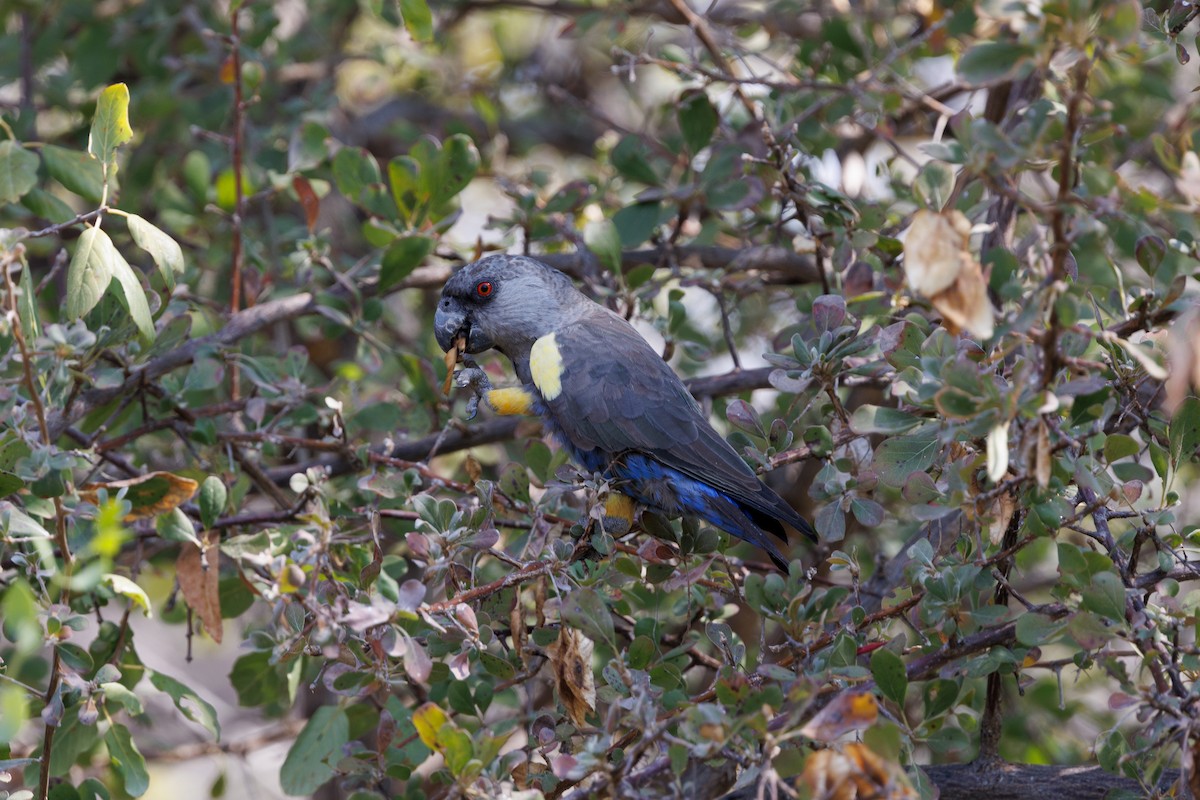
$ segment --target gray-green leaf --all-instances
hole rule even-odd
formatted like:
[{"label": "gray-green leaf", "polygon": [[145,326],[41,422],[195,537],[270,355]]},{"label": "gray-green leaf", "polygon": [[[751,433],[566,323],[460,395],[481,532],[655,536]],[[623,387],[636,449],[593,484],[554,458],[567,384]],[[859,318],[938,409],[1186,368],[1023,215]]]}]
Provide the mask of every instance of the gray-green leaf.
[{"label": "gray-green leaf", "polygon": [[38,163],[38,158],[16,142],[9,140],[0,142],[0,203],[14,203],[35,186]]},{"label": "gray-green leaf", "polygon": [[138,215],[130,214],[127,221],[131,235],[137,245],[151,255],[159,269],[169,290],[174,290],[176,276],[183,274],[185,266],[182,251],[178,243],[170,236]]},{"label": "gray-green leaf", "polygon": [[148,790],[149,778],[144,758],[137,748],[127,728],[123,725],[113,724],[105,735],[104,739],[112,761],[123,781],[126,794],[138,798]]},{"label": "gray-green leaf", "polygon": [[280,774],[282,788],[288,795],[310,795],[334,776],[334,766],[341,756],[342,747],[349,741],[349,720],[344,710],[335,706],[322,706],[315,712],[293,744],[282,766]]},{"label": "gray-green leaf", "polygon": [[112,262],[117,255],[115,248],[106,233],[96,227],[87,227],[80,236],[76,246],[76,250],[68,269],[66,312],[68,318],[77,320],[97,305],[104,294],[113,276]]}]

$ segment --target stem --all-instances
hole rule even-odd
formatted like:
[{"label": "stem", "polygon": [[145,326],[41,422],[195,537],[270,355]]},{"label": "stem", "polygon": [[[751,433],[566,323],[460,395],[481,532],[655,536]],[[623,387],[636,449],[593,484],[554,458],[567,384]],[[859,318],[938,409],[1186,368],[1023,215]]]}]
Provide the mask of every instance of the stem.
[{"label": "stem", "polygon": [[[232,285],[230,309],[233,314],[240,310],[241,302],[243,256],[242,249],[242,229],[244,205],[243,182],[244,106],[241,70],[239,21],[240,1],[233,4],[230,11],[231,27],[230,40],[234,89],[232,163],[235,193],[235,204],[232,219]],[[240,397],[240,373],[237,361],[230,363],[230,385],[231,399],[236,400]]]}]

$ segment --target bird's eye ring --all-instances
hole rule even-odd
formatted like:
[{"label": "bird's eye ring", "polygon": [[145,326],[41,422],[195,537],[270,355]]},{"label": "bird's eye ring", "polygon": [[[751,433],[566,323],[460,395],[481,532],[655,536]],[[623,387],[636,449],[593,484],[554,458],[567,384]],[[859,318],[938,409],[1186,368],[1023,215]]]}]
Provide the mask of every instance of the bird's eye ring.
[{"label": "bird's eye ring", "polygon": [[489,297],[493,292],[493,283],[485,281],[478,284],[476,288],[477,294],[481,297]]}]

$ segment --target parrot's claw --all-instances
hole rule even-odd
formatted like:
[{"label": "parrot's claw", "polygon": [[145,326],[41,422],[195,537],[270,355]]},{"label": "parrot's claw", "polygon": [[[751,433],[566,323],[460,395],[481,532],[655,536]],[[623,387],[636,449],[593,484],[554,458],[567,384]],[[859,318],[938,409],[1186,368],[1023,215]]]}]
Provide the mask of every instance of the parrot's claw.
[{"label": "parrot's claw", "polygon": [[460,388],[475,388],[477,395],[492,389],[490,380],[482,369],[478,367],[467,367],[460,370],[455,373],[455,385]]},{"label": "parrot's claw", "polygon": [[472,394],[468,401],[466,408],[466,420],[472,420],[477,414],[480,401],[483,396],[493,389],[490,380],[482,369],[473,366],[462,369],[455,373],[454,381],[456,386],[460,388],[472,388]]}]

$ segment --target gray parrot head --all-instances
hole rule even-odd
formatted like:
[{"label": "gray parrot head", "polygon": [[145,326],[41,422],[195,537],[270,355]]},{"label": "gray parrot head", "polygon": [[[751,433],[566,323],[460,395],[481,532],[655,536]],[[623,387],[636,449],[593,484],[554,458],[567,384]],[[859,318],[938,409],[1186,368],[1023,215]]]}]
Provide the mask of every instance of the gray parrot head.
[{"label": "gray parrot head", "polygon": [[525,358],[534,341],[580,315],[592,302],[576,290],[566,275],[534,259],[522,256],[497,255],[482,259],[466,266],[454,274],[445,285],[435,316],[435,337],[443,350],[449,351],[460,337],[466,338],[466,352],[474,354],[493,348],[514,359]]}]

